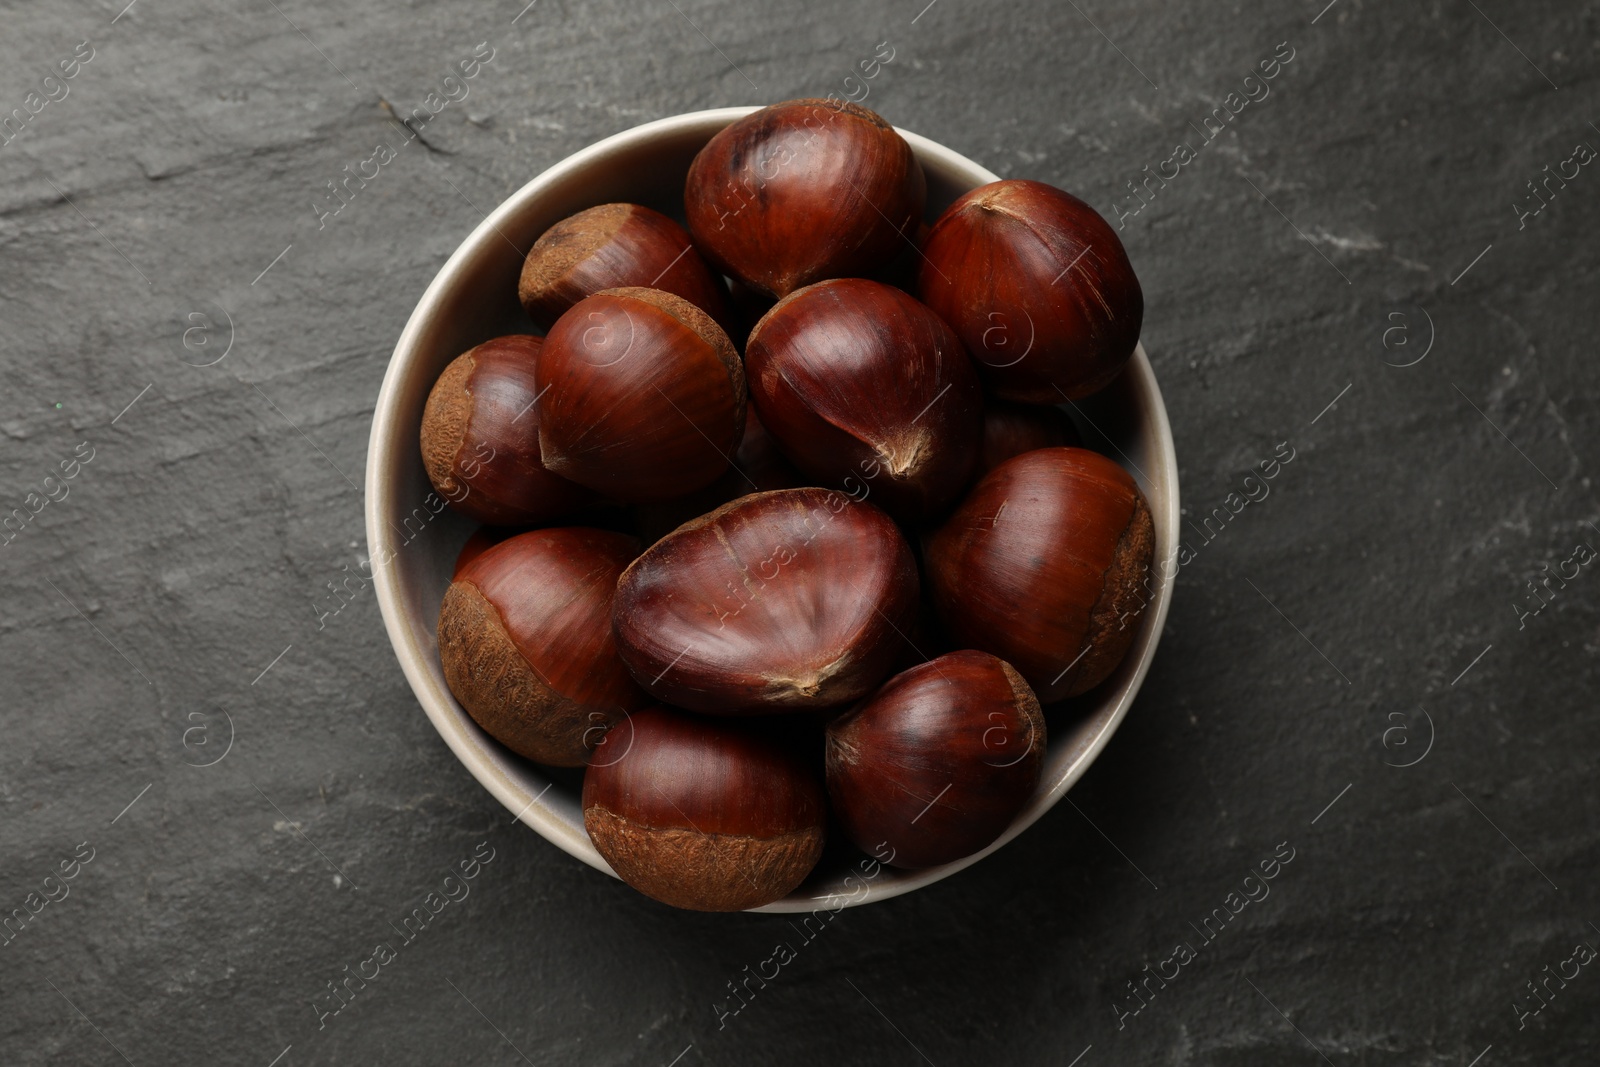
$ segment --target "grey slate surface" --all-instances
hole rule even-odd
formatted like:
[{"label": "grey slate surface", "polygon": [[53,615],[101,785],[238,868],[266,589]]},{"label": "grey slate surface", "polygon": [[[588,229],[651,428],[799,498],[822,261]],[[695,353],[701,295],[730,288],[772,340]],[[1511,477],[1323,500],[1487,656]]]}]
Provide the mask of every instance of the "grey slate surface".
[{"label": "grey slate surface", "polygon": [[[83,442],[92,457],[0,552],[0,912],[20,907],[85,842],[93,856],[0,952],[0,1064],[1081,1064],[1591,1064],[1600,1058],[1600,971],[1575,962],[1576,944],[1600,946],[1594,705],[1600,580],[1587,565],[1537,615],[1526,583],[1600,538],[1593,333],[1600,240],[1600,173],[1586,165],[1535,215],[1528,183],[1600,139],[1600,7],[1572,2],[1002,2],[739,4],[722,0],[348,3],[5,2],[0,11],[0,117],[87,39],[94,55],[0,150],[0,512],[22,506]],[[518,825],[461,769],[418,709],[389,649],[370,590],[318,626],[328,590],[365,556],[361,487],[372,405],[394,340],[431,275],[487,210],[543,168],[604,135],[678,111],[834,92],[882,40],[896,49],[866,103],[1000,172],[1062,184],[1113,217],[1127,190],[1285,41],[1293,61],[1123,229],[1149,303],[1144,338],[1169,403],[1190,519],[1210,514],[1281,441],[1297,458],[1184,568],[1158,660],[1126,726],[1066,803],[992,859],[931,889],[838,917],[724,1026],[713,1006],[795,932],[781,917],[678,915],[587,869]],[[313,203],[390,132],[382,102],[414,108],[480,41],[496,49],[469,92],[320,231]],[[483,841],[494,859],[341,1013],[320,1020],[314,1002]],[[1285,841],[1295,858],[1211,943],[1192,930]],[[1188,940],[1199,952],[1136,1013],[1127,987]],[[1548,968],[1578,973],[1536,1000],[1524,985]]]}]

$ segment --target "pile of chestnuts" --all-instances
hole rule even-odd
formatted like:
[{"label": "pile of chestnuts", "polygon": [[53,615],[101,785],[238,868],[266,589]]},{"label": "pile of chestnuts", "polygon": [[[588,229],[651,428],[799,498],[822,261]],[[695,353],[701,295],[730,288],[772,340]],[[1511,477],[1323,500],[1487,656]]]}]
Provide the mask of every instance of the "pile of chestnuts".
[{"label": "pile of chestnuts", "polygon": [[1109,677],[1131,646],[1149,590],[1154,531],[1147,501],[1122,467],[1082,445],[1061,403],[1099,391],[1119,374],[1138,342],[1144,299],[1123,247],[1109,225],[1084,202],[1038,181],[1004,180],[971,190],[925,225],[926,178],[908,143],[873,111],[836,100],[795,100],[758,110],[719,131],[692,161],[684,191],[684,225],[643,205],[604,203],[555,224],[528,251],[517,296],[542,335],[497,336],[460,355],[441,373],[425,405],[420,446],[429,480],[482,528],[462,550],[438,620],[439,653],[448,687],[482,729],[521,757],[555,767],[582,767],[584,824],[597,850],[626,882],[655,899],[690,910],[739,910],[769,904],[796,889],[838,835],[903,869],[958,861],[996,842],[1038,790],[1047,737],[1044,705],[1086,692]]}]

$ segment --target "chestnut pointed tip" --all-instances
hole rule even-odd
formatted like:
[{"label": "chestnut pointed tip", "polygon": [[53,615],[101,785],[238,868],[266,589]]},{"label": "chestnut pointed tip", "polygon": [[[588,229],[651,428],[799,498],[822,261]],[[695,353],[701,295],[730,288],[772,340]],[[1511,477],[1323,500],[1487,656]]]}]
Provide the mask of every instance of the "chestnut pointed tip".
[{"label": "chestnut pointed tip", "polygon": [[[825,735],[827,765],[832,766],[836,764],[854,766],[862,761],[862,753],[858,745],[842,733],[831,728]],[[851,713],[847,713],[835,720],[835,724],[844,722]]]},{"label": "chestnut pointed tip", "polygon": [[818,668],[785,676],[781,675],[768,676],[766,692],[772,704],[794,704],[808,706],[814,703],[829,681],[850,666],[856,657],[847,652],[836,659]]},{"label": "chestnut pointed tip", "polygon": [[541,425],[537,438],[541,464],[552,473],[564,477],[570,477],[577,466],[564,447],[563,443],[552,439],[551,435],[547,434]]},{"label": "chestnut pointed tip", "polygon": [[883,511],[836,491],[810,487],[749,494],[685,524],[640,555],[619,578],[614,612],[619,651],[636,679],[659,699],[700,712],[741,715],[843,705],[862,696],[888,674],[916,608],[918,580],[914,558],[899,529]]},{"label": "chestnut pointed tip", "polygon": [[838,278],[809,285],[777,303],[755,327],[746,348],[752,402],[789,457],[820,485],[841,485],[857,494],[865,487],[872,502],[906,522],[930,519],[954,501],[969,479],[982,426],[982,392],[980,380],[958,338],[934,311],[903,291],[870,279]]},{"label": "chestnut pointed tip", "polygon": [[914,473],[922,464],[931,443],[929,431],[923,430],[905,431],[894,435],[879,448],[879,453],[890,474],[896,477],[905,477]]},{"label": "chestnut pointed tip", "polygon": [[571,462],[563,451],[547,440],[543,434],[539,439],[541,460],[546,469],[553,473],[560,474],[571,467]]}]

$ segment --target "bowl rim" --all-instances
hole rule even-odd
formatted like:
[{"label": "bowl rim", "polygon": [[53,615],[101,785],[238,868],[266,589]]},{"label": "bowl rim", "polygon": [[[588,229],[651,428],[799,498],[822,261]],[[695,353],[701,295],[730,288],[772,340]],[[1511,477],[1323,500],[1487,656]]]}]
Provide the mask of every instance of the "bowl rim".
[{"label": "bowl rim", "polygon": [[[534,795],[503,771],[463,721],[467,715],[427,668],[428,651],[416,642],[403,609],[393,532],[385,518],[394,508],[398,480],[384,477],[387,452],[403,442],[410,429],[398,424],[402,383],[420,356],[419,339],[484,242],[502,234],[501,226],[543,193],[614,154],[636,148],[655,139],[724,126],[762,107],[736,106],[676,114],[620,131],[554,163],[505,199],[465,236],[424,290],[396,342],[375,403],[365,475],[365,514],[369,561],[381,615],[393,649],[414,695],[451,751],[481,785],[522,822],[568,854],[613,877],[617,877],[583,832],[542,800],[555,781]],[[1148,397],[1158,476],[1154,483],[1141,469],[1131,470],[1150,504],[1158,539],[1170,551],[1155,563],[1156,577],[1145,623],[1151,633],[1103,726],[1046,792],[1038,793],[1001,836],[982,850],[947,864],[916,871],[897,870],[892,881],[870,879],[862,896],[841,898],[839,893],[809,899],[851,907],[892,898],[929,885],[973,865],[1007,844],[1057,803],[1103,751],[1129,711],[1152,664],[1168,614],[1177,570],[1179,493],[1175,447],[1163,398],[1142,342],[1123,373],[1136,393]],[[1000,180],[999,176],[948,147],[896,126],[922,162],[978,185]],[[752,911],[790,913],[822,910],[792,896]]]}]

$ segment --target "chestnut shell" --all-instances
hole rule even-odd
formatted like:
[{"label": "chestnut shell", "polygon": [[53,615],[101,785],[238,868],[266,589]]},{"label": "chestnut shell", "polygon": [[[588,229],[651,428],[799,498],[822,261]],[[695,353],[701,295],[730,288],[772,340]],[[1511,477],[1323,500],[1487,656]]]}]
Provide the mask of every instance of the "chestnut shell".
[{"label": "chestnut shell", "polygon": [[1038,699],[1017,671],[989,653],[965,649],[944,655],[898,674],[859,705],[829,723],[826,730],[827,789],[835,814],[855,844],[874,853],[886,843],[893,851],[892,866],[922,868],[951,862],[987,847],[1004,832],[1038,787],[1047,737]]},{"label": "chestnut shell", "polygon": [[1047,703],[1084,692],[1108,678],[1130,647],[1152,592],[1147,581],[1154,549],[1154,525],[1148,506],[1132,477],[1113,461],[1083,448],[1045,448],[1013,457],[982,478],[946,521],[924,539],[926,575],[934,608],[954,644],[990,652],[1016,667],[1041,700]]},{"label": "chestnut shell", "polygon": [[620,577],[613,608],[619,653],[639,684],[662,701],[699,711],[719,713],[765,713],[838,705],[864,696],[888,675],[912,626],[919,601],[915,558],[896,525],[882,511],[837,492],[812,487],[751,494],[677,528],[636,559]]},{"label": "chestnut shell", "polygon": [[553,225],[541,235],[527,255],[519,280],[518,297],[532,319],[547,330],[569,307],[586,297],[611,288],[647,287],[670,292],[701,308],[726,329],[730,321],[724,286],[695,251],[688,233],[669,217],[639,204],[609,203],[583,210]]},{"label": "chestnut shell", "polygon": [[510,334],[478,345],[452,360],[432,387],[424,408],[420,443],[425,469],[432,485],[457,511],[490,525],[533,525],[561,518],[596,502],[595,493],[549,471],[542,462],[537,438],[540,416],[535,381],[537,359],[544,342],[540,337]]},{"label": "chestnut shell", "polygon": [[598,852],[625,882],[652,898],[675,907],[705,911],[734,911],[766,905],[790,893],[820,859],[825,837],[826,805],[815,771],[793,753],[742,723],[709,720],[653,706],[637,712],[614,728],[585,774],[582,797],[585,826]]},{"label": "chestnut shell", "polygon": [[742,437],[747,393],[741,359],[726,335],[706,313],[674,294],[646,288],[619,288],[584,298],[561,316],[547,336],[537,364],[537,380],[542,390],[539,447],[546,466],[564,477],[629,503],[665,500],[707,486],[728,468],[728,457]]},{"label": "chestnut shell", "polygon": [[930,309],[896,288],[862,278],[823,281],[788,295],[761,319],[750,336],[745,357],[752,403],[787,455],[818,483],[843,488],[859,499],[869,499],[904,521],[925,521],[946,509],[968,483],[973,472],[982,420],[982,390],[969,358],[951,329]]},{"label": "chestnut shell", "polygon": [[1143,292],[1116,231],[1088,203],[1041,182],[1008,179],[978,187],[958,198],[935,222],[925,243],[917,294],[949,323],[965,344],[989,390],[1003,399],[1042,404],[1078,399],[1102,389],[1120,372],[1138,343],[1143,315]]},{"label": "chestnut shell", "polygon": [[527,532],[493,545],[464,564],[445,593],[438,626],[439,653],[448,687],[475,721],[492,736],[523,757],[554,766],[581,766],[610,725],[648,702],[618,658],[611,623],[611,603],[617,577],[639,551],[639,541],[625,534],[568,526]]},{"label": "chestnut shell", "polygon": [[914,152],[894,128],[869,109],[840,100],[800,99],[775,104],[737,120],[714,135],[690,165],[685,190],[686,222],[698,248],[715,267],[750,287],[778,298],[824,278],[865,275],[889,263],[922,218],[927,182]]}]

